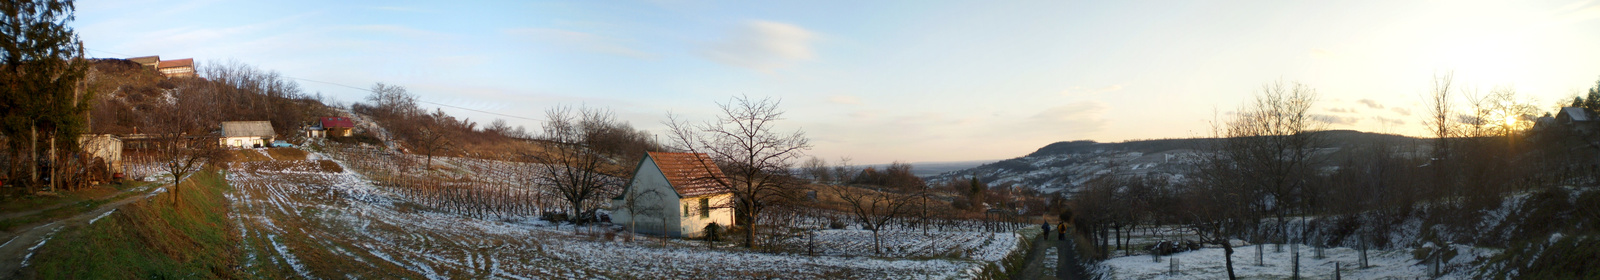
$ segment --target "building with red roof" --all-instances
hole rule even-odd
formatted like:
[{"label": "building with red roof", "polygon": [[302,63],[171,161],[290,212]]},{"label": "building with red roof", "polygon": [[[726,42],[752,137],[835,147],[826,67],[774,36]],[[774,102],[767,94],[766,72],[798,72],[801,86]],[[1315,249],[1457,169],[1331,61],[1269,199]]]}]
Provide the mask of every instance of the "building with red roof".
[{"label": "building with red roof", "polygon": [[332,136],[347,137],[352,136],[352,131],[355,126],[349,117],[320,117],[318,127],[328,136]]},{"label": "building with red roof", "polygon": [[185,59],[167,60],[162,60],[157,63],[156,68],[160,73],[169,78],[177,78],[196,77],[196,72],[192,58],[183,58]]},{"label": "building with red roof", "polygon": [[705,153],[691,153],[648,152],[637,168],[622,194],[614,198],[612,204],[612,223],[623,225],[634,232],[675,237],[699,237],[704,234],[703,229],[714,222],[724,227],[731,226],[734,220],[734,210],[732,206],[732,193],[722,186],[727,182],[725,175]]}]

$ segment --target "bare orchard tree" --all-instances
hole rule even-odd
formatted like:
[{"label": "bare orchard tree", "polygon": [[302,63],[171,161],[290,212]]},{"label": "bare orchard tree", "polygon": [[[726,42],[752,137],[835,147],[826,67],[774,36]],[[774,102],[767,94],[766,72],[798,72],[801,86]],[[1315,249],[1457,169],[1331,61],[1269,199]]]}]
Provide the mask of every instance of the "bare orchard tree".
[{"label": "bare orchard tree", "polygon": [[610,159],[590,148],[587,135],[592,135],[589,130],[618,122],[612,113],[606,110],[583,108],[556,107],[546,111],[543,140],[549,142],[538,150],[522,152],[524,157],[538,164],[531,175],[568,203],[570,208],[569,217],[574,218],[590,217],[596,206],[596,201],[614,193],[624,182],[617,177],[608,175],[604,171],[612,167]]},{"label": "bare orchard tree", "polygon": [[[1293,211],[1304,211],[1307,207],[1292,207],[1298,205],[1303,206],[1309,182],[1316,175],[1311,165],[1315,161],[1317,136],[1314,132],[1321,130],[1323,122],[1314,119],[1309,113],[1317,98],[1314,90],[1302,84],[1285,85],[1282,81],[1265,85],[1253,101],[1242,107],[1222,129],[1223,139],[1221,153],[1238,167],[1240,183],[1247,188],[1239,195],[1251,195],[1256,207],[1255,212],[1276,218],[1276,231],[1271,233],[1276,239],[1275,251],[1282,251],[1282,245],[1288,243],[1295,255],[1294,277],[1298,277],[1298,260],[1297,241],[1291,240],[1286,221]],[[1258,256],[1262,255],[1261,248],[1257,247]],[[1257,236],[1265,235],[1258,229]]]},{"label": "bare orchard tree", "polygon": [[[630,230],[629,239],[639,231],[637,225],[638,220],[645,217],[656,217],[662,215],[663,210],[658,202],[665,197],[661,192],[655,189],[640,191],[634,188],[630,188],[624,198],[622,207],[628,211],[628,217],[629,223],[627,227]],[[664,228],[665,222],[665,218],[663,218],[661,236],[667,236]]]},{"label": "bare orchard tree", "polygon": [[881,254],[881,243],[880,234],[884,227],[897,219],[916,214],[922,193],[915,190],[904,193],[885,191],[879,191],[842,185],[831,185],[827,186],[844,204],[849,211],[863,227],[873,233],[874,249],[876,253]]},{"label": "bare orchard tree", "polygon": [[188,176],[199,171],[208,163],[225,159],[225,151],[219,147],[218,138],[207,132],[210,127],[202,125],[193,115],[184,113],[194,108],[171,108],[150,115],[151,135],[155,140],[154,155],[160,170],[169,173],[172,177],[171,190],[175,207],[179,202],[181,182]]},{"label": "bare orchard tree", "polygon": [[802,165],[801,169],[804,174],[810,177],[814,183],[825,184],[831,181],[830,178],[831,173],[825,160],[813,156],[806,160]]},{"label": "bare orchard tree", "polygon": [[1264,211],[1277,219],[1281,242],[1288,242],[1288,232],[1283,230],[1288,212],[1287,206],[1295,204],[1296,196],[1308,176],[1314,175],[1310,164],[1313,160],[1316,139],[1313,133],[1321,128],[1321,123],[1313,119],[1309,113],[1316,98],[1315,91],[1304,85],[1296,83],[1291,85],[1275,82],[1264,86],[1262,91],[1253,101],[1240,108],[1236,115],[1221,129],[1224,137],[1221,151],[1226,158],[1239,166],[1242,177],[1251,179],[1242,182],[1260,194]]},{"label": "bare orchard tree", "polygon": [[1234,269],[1233,246],[1231,239],[1250,230],[1257,221],[1259,216],[1248,213],[1253,191],[1243,187],[1238,180],[1238,167],[1219,157],[1212,157],[1210,161],[1201,164],[1195,180],[1189,182],[1184,192],[1182,211],[1177,211],[1177,219],[1193,232],[1200,242],[1220,246],[1225,250],[1223,255],[1229,279],[1237,279]]},{"label": "bare orchard tree", "polygon": [[699,124],[681,122],[675,117],[669,116],[670,139],[678,149],[694,153],[707,154],[715,163],[700,161],[704,165],[717,164],[726,176],[716,176],[696,179],[709,181],[717,188],[731,192],[734,197],[733,204],[737,217],[735,223],[745,223],[745,246],[754,248],[756,242],[755,238],[761,211],[769,206],[787,201],[791,197],[797,182],[790,179],[790,168],[796,160],[803,156],[803,152],[811,147],[802,130],[789,133],[777,132],[775,126],[780,120],[783,112],[778,109],[779,101],[770,99],[753,100],[746,96],[733,97],[728,103],[718,103],[722,112],[716,121],[709,121]]},{"label": "bare orchard tree", "polygon": [[423,119],[412,140],[418,150],[424,153],[426,157],[424,168],[426,170],[432,169],[431,163],[434,156],[442,153],[456,144],[452,140],[451,131],[442,124],[440,122],[445,116],[441,109],[428,118]]}]

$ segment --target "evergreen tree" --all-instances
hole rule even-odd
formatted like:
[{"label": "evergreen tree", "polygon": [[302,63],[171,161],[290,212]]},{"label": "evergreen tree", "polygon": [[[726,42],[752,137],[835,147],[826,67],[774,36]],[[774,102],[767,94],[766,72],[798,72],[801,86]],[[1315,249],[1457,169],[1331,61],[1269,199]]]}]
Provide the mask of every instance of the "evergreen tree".
[{"label": "evergreen tree", "polygon": [[1594,111],[1600,110],[1600,89],[1593,88],[1588,91],[1587,97],[1584,98],[1584,102],[1583,107],[1589,110]]},{"label": "evergreen tree", "polygon": [[77,150],[77,137],[86,129],[86,115],[91,97],[80,91],[80,84],[86,75],[88,63],[80,57],[81,46],[73,30],[66,24],[73,20],[73,0],[21,0],[0,2],[0,43],[0,90],[0,135],[4,135],[7,150],[13,155],[8,165],[13,173],[11,177],[26,180],[24,185],[35,186],[40,182],[39,166],[51,155],[43,153],[54,151],[58,154]]},{"label": "evergreen tree", "polygon": [[1583,97],[1579,96],[1575,96],[1573,101],[1569,107],[1580,107],[1584,106],[1584,102]]}]

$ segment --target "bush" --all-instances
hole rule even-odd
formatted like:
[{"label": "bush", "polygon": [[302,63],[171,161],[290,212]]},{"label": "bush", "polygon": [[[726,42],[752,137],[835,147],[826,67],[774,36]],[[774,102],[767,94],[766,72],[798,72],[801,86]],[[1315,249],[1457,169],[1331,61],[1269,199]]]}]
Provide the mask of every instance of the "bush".
[{"label": "bush", "polygon": [[709,241],[707,242],[721,241],[719,233],[722,231],[722,227],[716,223],[710,223],[704,227],[704,240]]}]

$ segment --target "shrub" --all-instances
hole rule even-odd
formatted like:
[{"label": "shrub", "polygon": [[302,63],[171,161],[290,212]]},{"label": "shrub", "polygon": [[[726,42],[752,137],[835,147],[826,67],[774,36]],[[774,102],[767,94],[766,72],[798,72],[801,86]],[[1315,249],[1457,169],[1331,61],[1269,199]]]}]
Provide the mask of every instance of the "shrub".
[{"label": "shrub", "polygon": [[716,223],[710,223],[704,227],[704,239],[709,242],[720,241],[719,232],[723,231],[720,225]]}]

